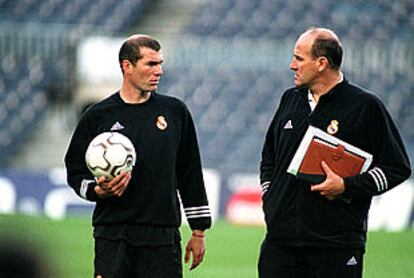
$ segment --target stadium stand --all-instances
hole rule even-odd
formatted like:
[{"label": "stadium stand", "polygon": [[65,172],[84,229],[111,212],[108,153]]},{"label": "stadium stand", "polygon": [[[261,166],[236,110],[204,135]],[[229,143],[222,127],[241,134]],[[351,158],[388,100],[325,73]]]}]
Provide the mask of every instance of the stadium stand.
[{"label": "stadium stand", "polygon": [[337,1],[321,0],[316,1],[296,0],[289,1],[277,0],[255,0],[251,1],[237,0],[230,1],[207,1],[195,14],[193,22],[189,24],[187,32],[199,36],[238,36],[255,38],[256,37],[264,37],[275,39],[294,38],[309,26],[315,25],[332,26],[340,36],[352,39],[363,39],[367,38],[385,40],[391,38],[412,39],[414,5],[413,1],[402,0],[396,1],[379,0],[373,1],[354,0],[350,1],[342,0]]},{"label": "stadium stand", "polygon": [[166,92],[185,101],[192,112],[198,132],[203,159],[205,166],[219,168],[224,171],[238,171],[253,170],[256,165],[252,165],[252,161],[257,161],[260,153],[257,147],[261,145],[265,131],[273,113],[281,92],[280,88],[286,87],[289,77],[275,71],[267,72],[224,68],[213,71],[208,71],[204,69],[196,70],[192,69],[189,76],[186,68],[176,69],[168,71],[169,78],[164,80]]},{"label": "stadium stand", "polygon": [[[409,147],[410,152],[414,155],[414,130],[411,125],[414,120],[414,56],[412,48],[414,24],[414,2],[407,0],[386,1],[380,0],[366,2],[362,0],[340,1],[319,0],[315,1],[295,0],[290,1],[274,0],[229,0],[225,1],[201,1],[184,31],[176,40],[183,44],[173,50],[184,63],[168,62],[160,91],[183,99],[192,110],[198,131],[204,166],[218,169],[223,173],[242,171],[257,172],[261,148],[266,130],[283,90],[292,85],[292,75],[285,61],[274,65],[274,61],[289,60],[291,54],[286,46],[291,47],[297,35],[310,26],[328,26],[336,31],[347,45],[348,57],[354,63],[345,65],[346,75],[352,80],[376,93],[385,103],[396,120]],[[47,28],[56,35],[48,36],[36,30],[37,37],[29,31],[24,35],[5,32],[0,37],[1,70],[0,81],[0,118],[5,119],[0,126],[0,141],[19,142],[28,131],[24,125],[24,133],[12,132],[15,114],[10,111],[22,111],[23,106],[38,103],[38,108],[30,108],[35,114],[27,124],[27,128],[33,127],[50,100],[61,97],[70,102],[76,81],[73,75],[75,48],[80,38],[99,32],[109,36],[124,33],[133,26],[139,26],[141,16],[155,4],[149,0],[101,0],[97,1],[29,0],[16,1],[0,0],[0,26],[40,26],[41,31]],[[281,53],[279,57],[262,55],[265,59],[252,61],[256,45],[264,46],[267,42],[268,47],[259,48],[260,52]],[[39,50],[26,50],[14,47],[25,39]],[[0,149],[0,165],[7,165],[9,148]],[[244,55],[233,55],[231,62],[225,59],[238,51],[239,45],[243,46]],[[46,44],[54,45],[51,52],[44,52]],[[226,47],[223,42],[231,42],[230,48]]]},{"label": "stadium stand", "polygon": [[0,15],[3,21],[8,21],[22,23],[32,23],[63,24],[71,28],[77,29],[81,28],[83,33],[98,28],[102,31],[107,32],[117,32],[121,31],[135,23],[142,13],[149,5],[151,1],[147,0],[101,0],[97,1],[79,0],[72,1],[54,0],[49,0],[45,1],[39,0],[27,0],[15,1],[0,1]]},{"label": "stadium stand", "polygon": [[14,153],[18,147],[21,140],[26,133],[30,133],[31,129],[42,114],[47,104],[46,92],[42,89],[43,75],[41,69],[34,67],[30,67],[31,64],[21,63],[17,57],[11,56],[3,57],[0,67],[0,157],[6,157]]},{"label": "stadium stand", "polygon": [[81,0],[73,1],[51,0],[46,1],[38,0],[31,0],[13,1],[5,0],[0,2],[0,54],[0,166],[7,166],[11,156],[16,153],[41,119],[50,103],[58,99],[69,101],[75,84],[74,63],[76,45],[81,38],[93,33],[97,29],[109,35],[124,30],[137,22],[141,14],[149,5],[151,1],[147,0],[124,0],[120,1],[108,0],[93,1]]},{"label": "stadium stand", "polygon": [[[228,40],[241,38],[255,40],[295,40],[296,36],[310,26],[329,26],[337,31],[344,41],[359,42],[371,41],[378,42],[391,39],[398,41],[412,41],[414,19],[414,2],[402,0],[398,1],[331,1],[327,0],[311,1],[297,0],[291,1],[273,0],[258,0],[252,1],[235,0],[231,1],[207,1],[198,9],[186,30],[186,34],[196,37],[205,42],[212,39],[221,38]],[[228,171],[257,171],[262,141],[268,124],[272,116],[281,92],[292,84],[292,75],[287,72],[275,72],[270,64],[267,70],[258,69],[254,72],[243,72],[231,67],[219,72],[202,69],[198,72],[191,68],[192,75],[205,77],[201,80],[188,80],[188,75],[180,73],[179,69],[170,70],[178,75],[178,80],[169,81],[170,93],[184,99],[194,113],[200,134],[200,142],[206,166]],[[413,113],[413,52],[407,56],[408,71],[398,70],[398,66],[392,67],[396,69],[391,71],[379,68],[365,69],[366,65],[361,65],[363,73],[356,71],[351,65],[345,69],[347,77],[376,93],[385,103],[396,120],[409,147],[409,152],[413,153],[414,132],[412,127]]]}]

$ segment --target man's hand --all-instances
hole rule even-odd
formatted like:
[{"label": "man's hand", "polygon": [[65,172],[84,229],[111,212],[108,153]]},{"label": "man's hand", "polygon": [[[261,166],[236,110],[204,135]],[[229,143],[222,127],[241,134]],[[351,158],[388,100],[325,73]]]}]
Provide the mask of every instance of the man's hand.
[{"label": "man's hand", "polygon": [[99,177],[97,180],[97,186],[95,186],[95,191],[99,198],[105,198],[113,196],[119,197],[123,194],[127,187],[131,178],[131,173],[129,172],[121,172],[120,174],[113,179],[109,181],[107,181],[105,177]]},{"label": "man's hand", "polygon": [[192,252],[192,258],[193,256],[192,263],[190,269],[191,270],[197,267],[203,260],[205,253],[205,238],[204,231],[198,230],[194,230],[192,234],[192,236],[188,242],[186,248],[185,259],[185,263],[189,263],[191,255]]},{"label": "man's hand", "polygon": [[325,181],[319,184],[311,186],[311,191],[314,192],[319,192],[320,195],[325,197],[330,200],[336,199],[338,197],[344,192],[345,188],[344,182],[342,178],[332,171],[329,167],[325,162],[322,162],[322,168],[324,171],[326,175],[326,177]]}]

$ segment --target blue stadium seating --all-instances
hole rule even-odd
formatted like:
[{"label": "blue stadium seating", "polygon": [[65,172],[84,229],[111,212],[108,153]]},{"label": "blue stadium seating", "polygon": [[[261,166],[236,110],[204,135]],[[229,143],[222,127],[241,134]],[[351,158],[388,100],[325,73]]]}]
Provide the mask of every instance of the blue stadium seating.
[{"label": "blue stadium seating", "polygon": [[237,0],[229,1],[208,1],[199,9],[192,22],[188,26],[187,33],[203,36],[207,35],[222,36],[264,37],[276,39],[296,36],[310,25],[333,26],[341,37],[348,37],[352,39],[364,39],[368,36],[372,39],[383,39],[395,38],[412,39],[414,2],[405,0],[393,1],[380,0],[372,1],[355,0],[351,1],[341,0],[337,1],[321,0],[316,1],[296,0],[289,1],[275,0],[255,0],[249,1]]},{"label": "blue stadium seating", "polygon": [[11,53],[0,58],[0,166],[7,166],[9,157],[18,150],[21,145],[39,121],[46,110],[49,101],[63,96],[73,85],[73,73],[74,53],[70,40],[66,39],[72,31],[87,34],[97,28],[109,35],[115,32],[119,32],[136,23],[142,13],[151,2],[150,0],[101,0],[97,1],[79,0],[72,1],[56,0],[22,0],[18,1],[6,0],[0,0],[0,24],[20,24],[20,26],[42,24],[40,28],[44,29],[57,24],[62,28],[62,37],[56,37],[59,53],[52,55],[36,52],[36,46],[45,43],[34,36],[22,37],[31,49],[26,51],[12,49],[8,43],[4,43],[2,53]]},{"label": "blue stadium seating", "polygon": [[198,133],[203,162],[206,167],[211,167],[226,171],[254,171],[259,157],[261,145],[268,125],[273,114],[283,88],[287,88],[291,76],[278,72],[270,71],[270,72],[247,70],[239,70],[225,67],[214,71],[191,69],[191,76],[187,75],[187,69],[183,68],[166,69],[166,77],[161,84],[160,91],[177,97],[185,101],[193,115]]},{"label": "blue stadium seating", "polygon": [[[228,66],[207,70],[201,67],[193,67],[190,63],[189,68],[178,67],[167,70],[159,92],[176,96],[186,102],[193,114],[198,132],[204,166],[227,171],[249,171],[256,172],[265,133],[283,90],[292,85],[292,73],[287,69],[251,69]],[[328,26],[336,30],[342,39],[363,42],[367,39],[381,41],[413,41],[414,19],[414,1],[400,0],[391,1],[385,0],[366,1],[362,0],[319,0],[315,1],[297,0],[229,0],[225,1],[203,1],[183,33],[204,40],[219,38],[230,40],[239,38],[256,40],[265,39],[273,41],[294,39],[309,26]],[[0,58],[0,118],[0,164],[5,161],[6,153],[11,150],[6,143],[21,137],[22,131],[33,126],[47,104],[46,92],[50,86],[60,84],[70,88],[71,74],[65,59],[51,63],[36,55],[32,57],[19,57],[9,56]],[[85,34],[97,27],[108,34],[122,31],[136,22],[142,12],[151,5],[151,0],[100,0],[96,1],[80,0],[69,1],[59,0],[0,0],[0,22],[61,24],[71,29],[80,28]],[[374,92],[385,102],[408,144],[410,152],[414,154],[414,128],[414,88],[413,71],[393,72],[368,71],[364,74],[346,73],[350,79]],[[38,103],[34,108],[31,103]],[[29,111],[26,115],[22,111]]]},{"label": "blue stadium seating", "polygon": [[[367,2],[360,0],[347,1],[343,0],[337,1],[321,0],[315,1],[295,0],[291,1],[273,0],[256,0],[250,1],[232,0],[230,1],[206,1],[199,9],[186,29],[186,33],[204,39],[221,37],[227,40],[234,38],[267,39],[273,40],[284,39],[294,39],[309,26],[328,26],[336,30],[343,40],[356,40],[363,41],[367,38],[380,41],[392,39],[401,40],[411,40],[414,28],[414,2],[401,0],[395,1],[380,0]],[[202,69],[198,72],[192,67],[192,74],[204,77],[194,82],[189,82],[185,73],[181,79],[179,69],[171,70],[177,74],[174,81],[167,81],[168,92],[185,100],[193,112],[200,135],[200,143],[206,166],[228,171],[257,171],[260,152],[266,130],[282,91],[292,84],[292,74],[258,70],[254,73],[235,69],[228,69],[224,72],[207,71]],[[393,115],[410,149],[414,140],[413,122],[414,118],[414,82],[412,72],[381,74],[375,71],[368,71],[362,75],[350,73],[346,75],[352,80],[377,94],[383,100]]]},{"label": "blue stadium seating", "polygon": [[33,69],[28,66],[29,64],[22,63],[15,56],[8,56],[3,58],[0,68],[0,137],[0,165],[4,165],[7,161],[7,157],[16,151],[26,136],[25,135],[30,133],[39,119],[43,114],[47,105],[46,91],[41,88],[42,76],[34,76]]},{"label": "blue stadium seating", "polygon": [[[219,69],[215,71],[198,70],[192,67],[190,76],[186,75],[187,70],[182,68],[166,69],[168,77],[163,81],[159,91],[178,97],[186,102],[193,115],[198,132],[201,149],[205,166],[219,169],[223,171],[256,171],[259,163],[261,149],[266,131],[280,98],[282,91],[293,84],[293,73],[273,71],[258,70],[254,72],[249,70]],[[398,75],[387,78],[372,73],[362,78],[346,73],[350,79],[374,92],[380,92],[378,96],[382,99],[392,115],[396,120],[401,131],[408,143],[414,142],[414,130],[412,126],[414,119],[414,84],[408,75]]]},{"label": "blue stadium seating", "polygon": [[135,23],[147,6],[152,2],[148,0],[101,0],[97,1],[81,0],[70,1],[58,0],[50,0],[46,1],[40,0],[22,0],[18,1],[8,0],[0,1],[0,17],[2,21],[7,21],[21,23],[45,23],[64,24],[75,29],[82,25],[82,31],[86,32],[90,29],[97,28],[105,32],[119,32]]}]

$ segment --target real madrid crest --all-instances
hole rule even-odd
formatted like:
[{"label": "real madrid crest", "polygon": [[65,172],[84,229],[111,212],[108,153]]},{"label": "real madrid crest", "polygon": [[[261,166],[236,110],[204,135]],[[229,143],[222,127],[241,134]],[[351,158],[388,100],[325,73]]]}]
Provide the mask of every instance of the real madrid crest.
[{"label": "real madrid crest", "polygon": [[156,119],[156,124],[157,128],[161,130],[165,130],[168,126],[167,122],[164,116],[158,116]]},{"label": "real madrid crest", "polygon": [[327,128],[327,132],[332,135],[337,133],[339,129],[339,122],[336,120],[332,120],[328,127]]}]

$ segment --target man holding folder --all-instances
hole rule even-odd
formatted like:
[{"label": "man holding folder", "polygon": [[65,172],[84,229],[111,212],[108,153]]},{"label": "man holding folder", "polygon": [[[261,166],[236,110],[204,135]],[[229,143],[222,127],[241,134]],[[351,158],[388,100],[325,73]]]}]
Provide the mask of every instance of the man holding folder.
[{"label": "man holding folder", "polygon": [[[278,108],[267,132],[260,167],[260,176],[263,193],[263,206],[267,228],[266,237],[261,247],[258,269],[260,278],[299,277],[336,277],[347,278],[362,277],[367,228],[367,217],[372,197],[383,193],[400,184],[410,176],[411,168],[405,148],[395,125],[385,107],[377,97],[347,80],[340,70],[342,59],[342,46],[336,34],[331,30],[323,28],[311,28],[301,35],[296,42],[290,67],[295,73],[295,87],[287,90],[283,95]],[[322,160],[318,162],[324,177],[322,182],[315,184],[297,174],[296,170],[288,172],[309,126],[337,139],[333,140],[324,140],[324,134],[316,144],[333,144],[335,156],[341,158],[348,149],[354,147],[363,153],[362,159],[371,159],[368,167],[350,175],[336,173],[327,161]]]}]

